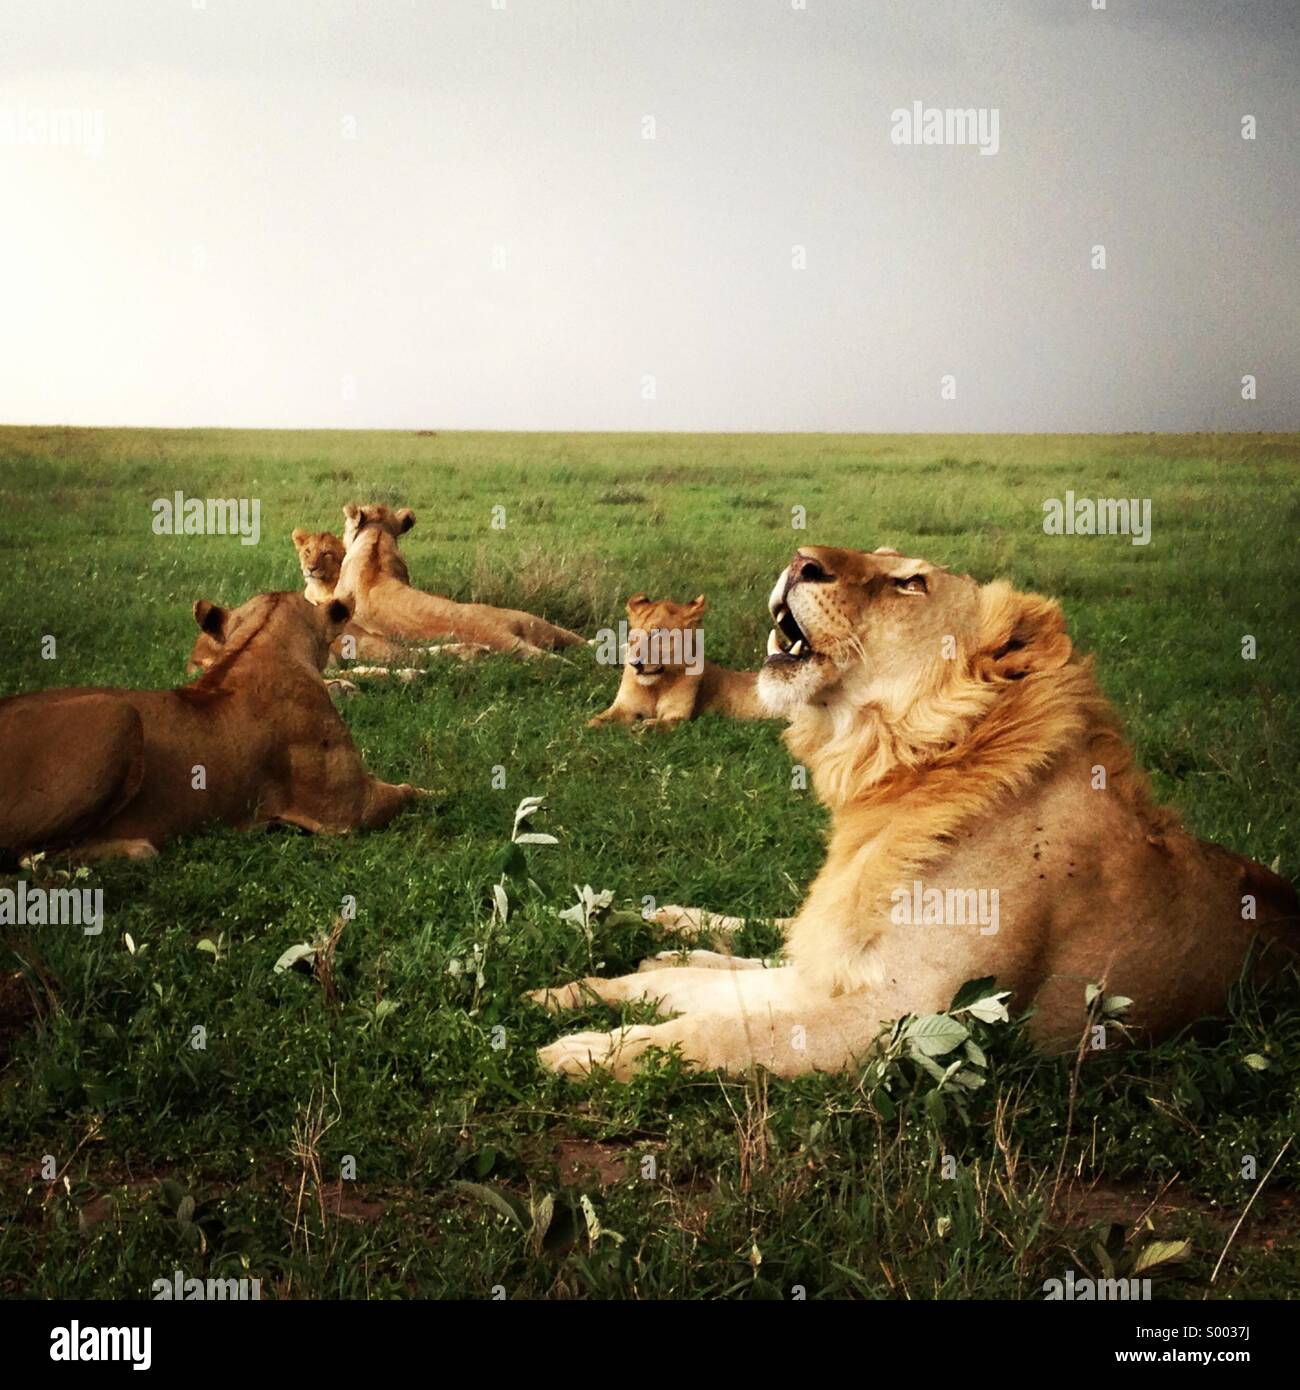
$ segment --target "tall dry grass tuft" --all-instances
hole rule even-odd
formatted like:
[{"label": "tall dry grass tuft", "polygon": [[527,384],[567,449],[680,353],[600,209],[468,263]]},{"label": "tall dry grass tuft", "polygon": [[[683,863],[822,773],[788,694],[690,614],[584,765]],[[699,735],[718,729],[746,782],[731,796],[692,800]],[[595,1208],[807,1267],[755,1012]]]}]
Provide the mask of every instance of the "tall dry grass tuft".
[{"label": "tall dry grass tuft", "polygon": [[334,920],[329,931],[318,935],[313,944],[315,952],[313,973],[323,992],[327,1004],[333,1008],[338,1002],[335,972],[335,960],[337,948],[346,925],[347,918],[340,914]]},{"label": "tall dry grass tuft", "polygon": [[588,635],[623,613],[625,582],[608,559],[590,551],[558,550],[533,543],[506,558],[491,544],[477,546],[469,577],[470,601],[525,610]]},{"label": "tall dry grass tuft", "polygon": [[[293,1124],[290,1153],[301,1169],[290,1237],[291,1249],[296,1252],[300,1241],[305,1256],[310,1257],[313,1234],[306,1212],[309,1185],[315,1197],[319,1224],[316,1236],[323,1240],[328,1228],[324,1181],[321,1168],[321,1146],[326,1134],[341,1120],[341,1107],[337,1091],[337,1074],[334,1075],[328,1097],[323,1086],[319,1092],[314,1091]],[[327,1102],[332,1102],[332,1114],[327,1114]]]},{"label": "tall dry grass tuft", "polygon": [[736,1127],[740,1189],[744,1193],[750,1192],[754,1176],[767,1167],[770,1135],[770,1110],[768,1092],[768,1072],[755,1068],[746,1079],[744,1086],[744,1111],[740,1113],[733,1103],[727,1085],[722,1086],[722,1094],[731,1112]]}]

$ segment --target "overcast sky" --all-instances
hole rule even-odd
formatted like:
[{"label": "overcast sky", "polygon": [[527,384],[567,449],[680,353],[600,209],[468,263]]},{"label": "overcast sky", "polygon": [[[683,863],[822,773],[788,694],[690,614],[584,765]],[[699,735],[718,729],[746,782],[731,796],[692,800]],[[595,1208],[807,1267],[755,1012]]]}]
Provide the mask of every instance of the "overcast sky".
[{"label": "overcast sky", "polygon": [[[1042,0],[706,0],[0,0],[0,421],[106,424],[638,430],[1181,430],[1300,428],[1300,3],[1288,0]],[[894,144],[894,110],[996,107],[998,146]],[[1257,401],[1241,399],[1245,375],[1257,378]]]}]

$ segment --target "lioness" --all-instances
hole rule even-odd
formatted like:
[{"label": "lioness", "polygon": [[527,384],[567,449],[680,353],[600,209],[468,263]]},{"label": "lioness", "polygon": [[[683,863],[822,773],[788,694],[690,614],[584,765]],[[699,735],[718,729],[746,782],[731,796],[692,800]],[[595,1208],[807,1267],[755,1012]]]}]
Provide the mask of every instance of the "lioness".
[{"label": "lioness", "polygon": [[352,615],[342,600],[314,607],[298,594],[268,593],[229,611],[199,599],[193,613],[202,631],[220,644],[221,654],[197,680],[176,690],[61,689],[16,696],[0,701],[0,744],[6,751],[0,773],[0,848],[15,853],[46,849],[68,850],[81,859],[112,855],[148,858],[168,839],[214,821],[244,829],[255,823],[277,821],[328,834],[384,826],[417,789],[408,784],[390,785],[368,774],[348,730],[331,703],[321,678],[330,645]]},{"label": "lioness", "polygon": [[[827,858],[788,933],[788,964],[772,969],[703,952],[698,966],[650,969],[618,979],[593,978],[532,996],[553,1008],[575,1007],[591,994],[611,1003],[645,997],[676,1016],[670,1022],[571,1035],[540,1051],[548,1068],[575,1075],[599,1064],[626,1078],[647,1048],[679,1048],[691,1065],[742,1071],[755,1062],[782,1075],[846,1068],[863,1056],[888,1020],[943,1010],[965,980],[993,975],[1018,1009],[1035,1006],[1030,1032],[1049,1048],[1076,1044],[1086,1023],[1085,987],[1094,980],[1134,1001],[1126,1021],[1155,1037],[1221,1008],[1256,935],[1296,947],[1297,898],[1290,885],[1257,863],[1189,836],[1169,811],[1155,807],[1094,678],[1091,662],[1075,655],[1058,604],[998,582],[985,584],[900,553],[806,547],[779,578],[769,602],[775,625],[758,687],[769,710],[790,720],[786,745],[807,766],[833,819]],[[948,913],[946,906],[982,894],[998,914]],[[944,904],[937,913],[913,911],[916,902]]]},{"label": "lioness", "polygon": [[388,637],[414,641],[453,636],[464,642],[527,655],[540,655],[551,649],[584,644],[585,638],[525,612],[456,601],[411,587],[409,573],[397,547],[397,538],[415,526],[415,514],[407,507],[396,512],[381,503],[362,507],[349,503],[345,508],[345,556],[335,593],[356,600],[356,621],[368,630]]},{"label": "lioness", "polygon": [[[453,655],[466,660],[486,649],[467,643],[446,643],[433,647],[394,642],[367,630],[352,620],[332,645],[330,666],[361,659],[371,662],[409,661],[432,655]],[[304,581],[304,596],[313,604],[328,602],[334,596],[345,552],[343,540],[331,532],[310,532],[297,527],[291,534]],[[353,666],[348,668],[352,674],[368,676],[387,676],[394,673],[391,667]],[[419,669],[403,666],[395,674],[406,681],[419,675]],[[196,655],[191,658],[191,667],[204,665],[196,644]]]},{"label": "lioness", "polygon": [[291,535],[305,584],[304,595],[310,603],[318,604],[333,597],[344,557],[345,549],[342,539],[329,531],[309,532],[302,528],[295,528]]},{"label": "lioness", "polygon": [[741,720],[771,718],[757,697],[757,673],[731,671],[703,658],[700,620],[708,604],[703,593],[685,605],[666,600],[652,601],[639,592],[628,599],[626,609],[629,621],[626,661],[614,704],[588,721],[589,728],[611,722],[627,724],[642,723],[667,727],[712,711]]}]

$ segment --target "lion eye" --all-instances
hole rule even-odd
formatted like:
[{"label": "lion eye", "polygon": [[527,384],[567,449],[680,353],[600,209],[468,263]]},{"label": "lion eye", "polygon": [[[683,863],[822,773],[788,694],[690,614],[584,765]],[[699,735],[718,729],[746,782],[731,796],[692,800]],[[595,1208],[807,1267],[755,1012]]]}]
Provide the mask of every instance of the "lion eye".
[{"label": "lion eye", "polygon": [[919,574],[904,578],[894,578],[893,583],[898,590],[908,593],[924,594],[928,592],[928,587],[925,579],[922,575]]}]

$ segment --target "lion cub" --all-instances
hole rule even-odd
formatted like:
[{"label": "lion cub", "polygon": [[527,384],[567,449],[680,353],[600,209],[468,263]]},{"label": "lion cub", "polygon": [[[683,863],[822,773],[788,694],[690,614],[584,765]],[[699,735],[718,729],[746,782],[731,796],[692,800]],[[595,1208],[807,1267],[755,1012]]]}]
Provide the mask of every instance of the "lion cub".
[{"label": "lion cub", "polygon": [[703,636],[699,624],[708,603],[703,593],[686,605],[667,600],[652,601],[640,592],[630,597],[625,608],[629,618],[626,659],[619,689],[613,705],[589,721],[588,728],[611,722],[630,724],[639,722],[668,727],[709,712],[744,720],[771,718],[757,697],[758,673],[734,672],[703,659]]}]

